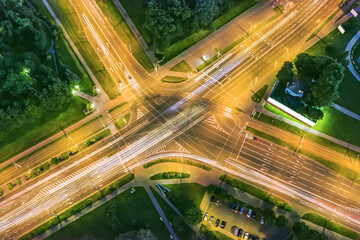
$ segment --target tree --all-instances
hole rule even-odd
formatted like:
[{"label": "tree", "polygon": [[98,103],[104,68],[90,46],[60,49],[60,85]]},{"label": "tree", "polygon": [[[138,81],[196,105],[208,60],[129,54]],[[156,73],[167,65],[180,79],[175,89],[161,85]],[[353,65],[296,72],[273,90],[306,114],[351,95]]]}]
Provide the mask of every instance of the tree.
[{"label": "tree", "polygon": [[136,239],[139,240],[156,240],[158,239],[154,233],[152,233],[150,229],[140,229],[136,236]]},{"label": "tree", "polygon": [[307,106],[306,111],[306,116],[311,119],[315,121],[323,119],[324,114],[321,110],[321,109],[315,107]]},{"label": "tree", "polygon": [[301,53],[297,55],[294,61],[294,63],[298,72],[300,76],[305,76],[311,79],[316,75],[317,71],[317,69],[313,66],[315,66],[315,62],[313,56],[312,56],[307,53]]},{"label": "tree", "polygon": [[307,226],[305,222],[297,222],[293,225],[292,229],[294,232],[294,233],[298,238],[299,239],[305,239],[307,237],[309,230],[308,224]]},{"label": "tree", "polygon": [[214,21],[217,16],[218,16],[219,12],[219,7],[217,1],[211,0],[196,0],[194,12],[193,14],[194,18],[192,24],[193,29],[191,30],[194,32],[198,31],[200,29],[214,29]]},{"label": "tree", "polygon": [[121,227],[120,220],[117,215],[118,213],[117,206],[113,204],[113,205],[110,206],[106,217],[106,222],[109,226],[114,232],[119,232],[121,231]]},{"label": "tree", "polygon": [[282,227],[286,225],[288,222],[288,220],[285,216],[281,215],[279,216],[275,219],[275,223],[278,227]]},{"label": "tree", "polygon": [[271,221],[271,220],[275,218],[275,214],[274,210],[270,208],[267,208],[263,210],[262,215],[267,219]]},{"label": "tree", "polygon": [[276,76],[279,81],[278,86],[280,90],[280,91],[284,91],[289,81],[292,80],[294,75],[293,70],[293,63],[288,61],[285,61],[282,67],[279,71]]},{"label": "tree", "polygon": [[228,195],[227,191],[225,189],[214,184],[208,186],[208,192],[213,195],[214,195],[220,200],[227,199]]},{"label": "tree", "polygon": [[208,229],[206,229],[203,233],[204,238],[207,240],[218,240],[218,239],[214,233],[214,232]]},{"label": "tree", "polygon": [[192,206],[194,207],[189,208],[186,212],[184,220],[186,224],[194,225],[199,224],[202,220],[203,213],[201,209],[198,207],[196,206]]}]

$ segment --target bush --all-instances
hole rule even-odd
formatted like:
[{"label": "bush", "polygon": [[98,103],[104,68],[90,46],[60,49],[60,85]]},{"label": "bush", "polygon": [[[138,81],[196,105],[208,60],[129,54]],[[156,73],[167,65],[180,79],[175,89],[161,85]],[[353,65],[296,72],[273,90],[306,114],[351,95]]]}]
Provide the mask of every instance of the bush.
[{"label": "bush", "polygon": [[61,159],[63,160],[67,160],[69,157],[69,156],[67,152],[63,152],[61,155]]},{"label": "bush", "polygon": [[286,224],[287,226],[288,220],[285,216],[281,215],[277,217],[275,221],[275,224],[279,227],[284,227]]},{"label": "bush", "polygon": [[51,159],[50,163],[53,165],[58,165],[59,163],[59,159],[56,157],[55,157]]},{"label": "bush", "polygon": [[306,240],[313,239],[322,240],[326,240],[329,238],[323,234],[309,228],[309,226],[304,222],[297,222],[293,225],[292,229],[298,240]]},{"label": "bush", "polygon": [[9,190],[13,190],[13,186],[12,182],[9,182],[7,185]]},{"label": "bush", "polygon": [[16,180],[18,184],[18,185],[22,185],[22,182],[20,177],[19,176]]},{"label": "bush", "polygon": [[70,154],[71,156],[76,154],[77,152],[78,154],[78,150],[79,151],[77,147],[73,146],[75,147],[71,147],[70,152]]},{"label": "bush", "polygon": [[2,188],[0,188],[0,197],[3,196],[4,192]]}]

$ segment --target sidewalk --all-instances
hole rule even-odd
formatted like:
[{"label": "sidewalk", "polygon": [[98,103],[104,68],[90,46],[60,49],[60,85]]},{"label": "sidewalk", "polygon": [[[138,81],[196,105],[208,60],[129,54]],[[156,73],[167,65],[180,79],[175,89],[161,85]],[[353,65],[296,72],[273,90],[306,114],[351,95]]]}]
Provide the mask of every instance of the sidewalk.
[{"label": "sidewalk", "polygon": [[333,103],[332,106],[333,107],[339,111],[359,121],[360,121],[360,116],[357,114],[337,104]]}]

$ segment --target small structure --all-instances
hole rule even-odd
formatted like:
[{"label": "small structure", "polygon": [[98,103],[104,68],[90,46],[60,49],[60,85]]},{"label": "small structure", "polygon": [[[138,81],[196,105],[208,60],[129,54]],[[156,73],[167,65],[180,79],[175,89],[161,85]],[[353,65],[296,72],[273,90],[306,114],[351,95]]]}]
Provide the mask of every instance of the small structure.
[{"label": "small structure", "polygon": [[301,98],[303,96],[305,87],[306,87],[305,83],[300,79],[295,77],[287,84],[287,86],[285,90],[286,93],[292,96]]}]

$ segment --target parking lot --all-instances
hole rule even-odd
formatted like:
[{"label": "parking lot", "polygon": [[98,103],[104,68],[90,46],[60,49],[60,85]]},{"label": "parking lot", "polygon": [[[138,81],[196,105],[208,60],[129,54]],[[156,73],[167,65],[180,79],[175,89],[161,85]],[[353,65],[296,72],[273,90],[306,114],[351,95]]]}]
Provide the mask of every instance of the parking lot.
[{"label": "parking lot", "polygon": [[[245,232],[248,232],[249,235],[258,236],[260,240],[266,238],[266,233],[269,233],[273,231],[275,226],[274,224],[267,224],[265,218],[265,224],[260,224],[261,217],[258,213],[255,218],[251,217],[253,216],[247,217],[248,209],[244,208],[243,214],[236,213],[229,208],[232,206],[232,202],[224,201],[220,201],[217,205],[215,202],[211,202],[210,197],[207,193],[204,197],[208,198],[203,200],[208,201],[207,208],[203,209],[204,213],[208,213],[207,220],[201,223],[212,229],[220,232],[232,238],[237,239],[243,239]],[[241,228],[244,232],[242,238],[234,236],[235,227]],[[227,221],[226,225],[223,230],[220,226],[222,221]],[[215,227],[215,223],[217,219],[220,219],[220,223],[219,226]],[[211,216],[215,216],[211,224],[209,221]]]}]

